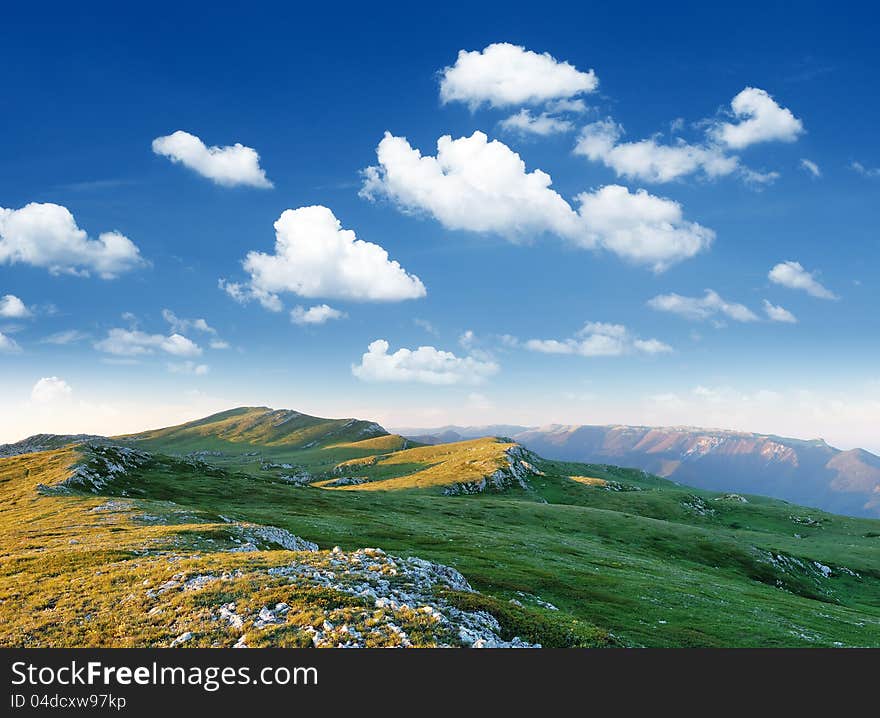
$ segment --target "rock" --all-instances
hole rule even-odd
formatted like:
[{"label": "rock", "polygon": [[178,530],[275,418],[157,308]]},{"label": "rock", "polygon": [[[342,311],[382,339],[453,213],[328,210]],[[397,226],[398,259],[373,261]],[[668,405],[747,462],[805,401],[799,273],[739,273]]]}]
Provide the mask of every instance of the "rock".
[{"label": "rock", "polygon": [[193,638],[193,634],[191,632],[187,631],[177,637],[171,642],[170,647],[175,647],[180,645],[189,641]]},{"label": "rock", "polygon": [[294,551],[318,551],[318,545],[297,536],[288,531],[277,527],[254,524],[237,524],[238,529],[241,539],[254,546],[251,548],[240,547],[232,550],[237,552],[258,550],[258,546],[262,545],[268,548],[279,548]]},{"label": "rock", "polygon": [[187,591],[193,591],[201,589],[213,582],[219,580],[217,576],[207,574],[205,575],[198,575],[186,581],[183,586],[183,589]]}]

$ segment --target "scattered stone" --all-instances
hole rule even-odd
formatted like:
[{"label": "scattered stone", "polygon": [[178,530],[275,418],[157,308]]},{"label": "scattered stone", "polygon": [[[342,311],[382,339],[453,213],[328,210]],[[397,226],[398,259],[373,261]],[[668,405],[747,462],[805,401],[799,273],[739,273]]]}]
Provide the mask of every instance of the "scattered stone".
[{"label": "scattered stone", "polygon": [[171,642],[170,647],[175,647],[187,642],[193,638],[193,634],[191,632],[187,631],[177,637]]},{"label": "scattered stone", "polygon": [[738,494],[733,493],[729,493],[715,498],[714,501],[730,501],[742,503],[749,503],[746,498]]}]

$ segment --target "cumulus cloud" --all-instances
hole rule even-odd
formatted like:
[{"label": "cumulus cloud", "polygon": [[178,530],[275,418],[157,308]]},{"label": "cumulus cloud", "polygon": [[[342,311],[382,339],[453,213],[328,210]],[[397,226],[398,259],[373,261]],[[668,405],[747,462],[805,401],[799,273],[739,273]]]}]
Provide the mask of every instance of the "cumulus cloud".
[{"label": "cumulus cloud", "polygon": [[797,323],[796,317],[789,311],[779,305],[775,305],[764,298],[763,303],[764,309],[766,314],[771,321],[786,323]]},{"label": "cumulus cloud", "polygon": [[0,354],[9,354],[20,353],[22,350],[20,345],[15,340],[1,332],[0,333]]},{"label": "cumulus cloud", "polygon": [[527,109],[522,109],[517,113],[508,117],[500,122],[501,128],[508,131],[542,136],[564,133],[572,130],[574,126],[571,121],[543,112],[535,116]]},{"label": "cumulus cloud", "polygon": [[198,364],[190,360],[182,362],[171,362],[167,364],[168,371],[172,373],[200,376],[206,375],[209,371],[208,365],[204,364]]},{"label": "cumulus cloud", "polygon": [[770,141],[793,142],[804,132],[802,121],[794,116],[790,110],[779,105],[765,90],[752,87],[747,87],[732,99],[730,106],[737,123],[726,122],[718,124],[711,129],[711,135],[722,144],[733,149],[742,149],[754,144]]},{"label": "cumulus cloud", "polygon": [[428,213],[449,229],[496,233],[515,241],[547,232],[569,237],[577,233],[579,219],[567,202],[551,188],[551,176],[540,170],[528,171],[519,155],[500,141],[489,141],[484,133],[478,131],[469,136],[454,140],[447,134],[437,141],[437,156],[423,155],[404,138],[385,133],[377,148],[378,165],[366,169],[361,195],[369,199],[386,197],[404,210]]},{"label": "cumulus cloud", "polygon": [[97,240],[89,238],[84,230],[79,228],[69,210],[62,206],[50,203],[30,203],[19,210],[0,208],[0,264],[13,264],[20,263],[47,269],[52,274],[71,274],[86,276],[92,271],[108,280],[145,264],[136,245],[117,231],[101,233]]},{"label": "cumulus cloud", "polygon": [[800,161],[800,167],[807,172],[814,178],[819,178],[823,175],[817,163],[803,157]]},{"label": "cumulus cloud", "polygon": [[574,241],[582,246],[598,246],[634,263],[648,265],[656,272],[663,271],[673,264],[694,256],[709,247],[715,238],[714,231],[697,223],[685,220],[680,204],[672,200],[655,196],[642,189],[634,192],[620,185],[607,185],[593,192],[578,194],[579,212],[586,234]]},{"label": "cumulus cloud", "polygon": [[724,149],[711,145],[696,145],[687,143],[682,140],[670,145],[660,144],[656,138],[645,139],[637,142],[618,142],[623,134],[623,127],[609,118],[585,126],[581,131],[574,152],[591,160],[601,162],[621,176],[659,183],[668,182],[699,172],[710,178],[714,178],[731,174],[739,169],[739,158],[725,154]]},{"label": "cumulus cloud", "polygon": [[479,51],[460,51],[455,64],[441,70],[440,95],[442,103],[457,101],[467,103],[472,110],[485,103],[495,107],[529,104],[539,104],[548,101],[573,98],[578,95],[595,91],[598,86],[598,79],[592,69],[583,73],[567,62],[558,61],[548,53],[539,54],[509,43],[494,43]]},{"label": "cumulus cloud", "polygon": [[[689,143],[679,137],[670,143],[662,143],[657,136],[637,141],[621,142],[624,132],[623,127],[610,118],[588,124],[581,131],[573,152],[594,161],[601,162],[621,176],[659,183],[670,182],[692,174],[699,174],[710,179],[735,174],[750,185],[766,185],[778,179],[779,172],[762,172],[745,167],[738,156],[728,153],[759,142],[774,141],[793,142],[803,130],[802,123],[787,109],[781,107],[763,90],[747,87],[732,100],[731,107],[738,123],[705,121],[706,137],[702,142]],[[671,126],[672,133],[683,129],[683,122],[676,120]],[[814,163],[804,160],[808,164],[818,170]]]},{"label": "cumulus cloud", "polygon": [[307,309],[301,306],[297,306],[290,312],[291,320],[294,324],[303,325],[318,325],[323,324],[330,320],[342,319],[347,316],[345,313],[326,304],[322,304],[313,306]]},{"label": "cumulus cloud", "polygon": [[355,301],[398,301],[426,296],[426,289],[418,277],[406,272],[397,261],[391,260],[386,250],[378,245],[357,239],[354,232],[343,228],[331,210],[322,206],[311,206],[283,212],[274,225],[276,234],[275,254],[249,251],[242,265],[251,277],[247,284],[221,282],[221,287],[239,301],[258,300],[268,309],[279,311],[282,307],[278,293],[291,292],[306,298],[322,297]]},{"label": "cumulus cloud", "polygon": [[8,294],[0,298],[0,318],[9,319],[21,319],[30,317],[32,313],[20,298],[12,294]]},{"label": "cumulus cloud", "polygon": [[259,164],[259,155],[256,150],[238,143],[222,147],[215,146],[207,147],[199,137],[184,131],[179,130],[169,135],[156,138],[152,143],[152,149],[155,154],[167,157],[174,163],[179,163],[222,186],[246,185],[261,188],[272,188],[272,184]]},{"label": "cumulus cloud", "polygon": [[131,330],[119,328],[109,329],[107,336],[94,344],[95,348],[103,352],[119,356],[131,357],[152,354],[158,350],[178,357],[192,357],[201,355],[202,349],[195,343],[186,337],[176,333],[167,336],[162,334],[149,334],[139,330]]},{"label": "cumulus cloud", "polygon": [[769,279],[775,283],[793,289],[802,290],[815,297],[825,299],[837,299],[836,295],[821,284],[815,277],[815,273],[807,271],[798,261],[785,261],[774,266],[768,274]]},{"label": "cumulus cloud", "polygon": [[688,297],[673,293],[656,296],[647,302],[648,306],[656,310],[676,314],[690,320],[701,321],[720,315],[739,322],[749,322],[758,320],[757,315],[745,305],[726,301],[716,292],[707,288],[703,297]]},{"label": "cumulus cloud", "polygon": [[383,339],[378,339],[370,344],[367,352],[363,354],[360,364],[351,366],[354,376],[366,381],[387,382],[418,382],[437,385],[470,384],[478,384],[498,372],[498,365],[491,361],[482,361],[471,356],[459,357],[451,352],[439,350],[432,346],[421,346],[414,350],[403,348],[389,354],[390,343]]},{"label": "cumulus cloud", "polygon": [[211,349],[218,350],[224,350],[229,348],[230,344],[223,340],[215,339],[211,340],[209,345]]},{"label": "cumulus cloud", "polygon": [[577,355],[587,357],[613,357],[636,353],[640,353],[652,355],[673,352],[672,348],[660,340],[654,339],[642,339],[635,336],[623,325],[598,322],[587,322],[574,336],[563,340],[549,339],[530,339],[523,344],[529,350],[542,353]]},{"label": "cumulus cloud", "polygon": [[34,385],[31,394],[31,399],[35,402],[43,404],[54,402],[60,399],[64,399],[70,397],[72,393],[72,388],[62,379],[56,376],[40,378]]},{"label": "cumulus cloud", "polygon": [[506,145],[496,140],[490,142],[483,132],[454,140],[448,135],[438,139],[436,156],[424,156],[405,139],[386,133],[377,149],[378,165],[366,169],[361,195],[369,199],[388,198],[405,212],[426,212],[448,229],[498,234],[512,241],[524,241],[543,234],[552,234],[585,248],[604,248],[634,262],[648,265],[660,271],[707,248],[714,238],[714,231],[684,220],[680,204],[640,190],[634,193],[619,185],[611,185],[578,196],[579,208],[577,213],[566,200],[551,187],[551,176],[538,169],[529,172],[520,156]]}]

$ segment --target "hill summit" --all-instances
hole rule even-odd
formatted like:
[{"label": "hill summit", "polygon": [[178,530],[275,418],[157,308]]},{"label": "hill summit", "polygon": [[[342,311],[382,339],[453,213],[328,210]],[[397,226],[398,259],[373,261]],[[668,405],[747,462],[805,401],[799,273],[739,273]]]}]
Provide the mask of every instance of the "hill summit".
[{"label": "hill summit", "polygon": [[251,444],[257,446],[281,446],[289,448],[305,449],[337,443],[358,441],[388,435],[387,431],[377,423],[352,418],[344,419],[329,419],[311,416],[294,410],[263,407],[238,407],[197,420],[165,428],[116,437],[122,440],[161,444],[164,449],[180,451],[211,449],[213,444]]}]

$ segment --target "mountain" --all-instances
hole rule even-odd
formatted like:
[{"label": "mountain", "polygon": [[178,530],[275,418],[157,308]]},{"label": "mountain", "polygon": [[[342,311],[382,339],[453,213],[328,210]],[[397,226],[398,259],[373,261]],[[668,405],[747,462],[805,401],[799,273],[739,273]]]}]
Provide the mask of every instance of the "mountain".
[{"label": "mountain", "polygon": [[392,429],[396,433],[402,435],[424,444],[434,444],[447,443],[488,436],[512,437],[523,432],[528,431],[530,427],[517,425],[495,424],[494,425],[466,426],[448,425],[432,429],[423,429],[406,427]]},{"label": "mountain", "polygon": [[[507,433],[511,438],[545,457],[571,461],[602,462],[638,468],[675,481],[704,489],[761,494],[838,513],[856,516],[880,517],[880,458],[862,449],[842,451],[820,440],[802,440],[754,433],[684,427],[667,427],[579,425],[551,425]],[[495,435],[495,427],[444,427],[442,431],[453,432],[458,440],[472,437],[484,430]],[[425,443],[435,443],[446,435],[439,430],[421,429],[404,434]]]},{"label": "mountain", "polygon": [[[121,437],[41,436],[0,450],[0,646],[241,646],[871,646],[880,647],[880,521],[843,517],[755,495],[694,489],[635,469],[545,459],[510,438],[488,437],[420,446],[369,421],[310,417],[297,412],[260,407],[235,409],[178,426]],[[830,458],[855,488],[871,482],[870,455],[842,451]]]},{"label": "mountain", "polygon": [[166,428],[117,437],[119,439],[181,451],[191,448],[198,450],[247,444],[257,446],[305,449],[328,444],[354,441],[389,435],[378,423],[353,419],[328,419],[311,416],[292,410],[278,410],[265,407],[238,407],[197,420]]}]

